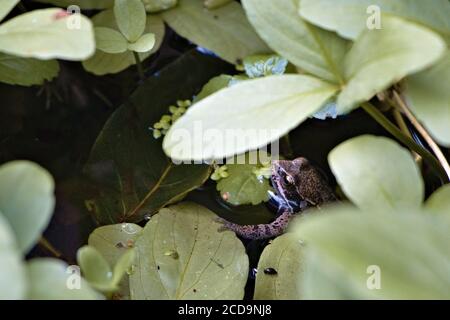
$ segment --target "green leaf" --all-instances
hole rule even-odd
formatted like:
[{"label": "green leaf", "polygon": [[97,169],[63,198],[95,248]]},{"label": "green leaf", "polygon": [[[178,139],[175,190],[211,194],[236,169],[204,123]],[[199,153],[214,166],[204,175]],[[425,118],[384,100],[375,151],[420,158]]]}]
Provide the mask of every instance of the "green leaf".
[{"label": "green leaf", "polygon": [[138,52],[142,52],[142,53],[150,51],[154,46],[155,44],[155,35],[151,33],[148,33],[143,35],[134,43],[132,43],[128,44],[128,49],[132,51]]},{"label": "green leaf", "polygon": [[144,32],[146,24],[146,13],[145,8],[141,0],[115,0],[114,9],[114,13],[118,27],[122,34],[131,42],[137,41]]},{"label": "green leaf", "polygon": [[214,221],[217,216],[207,209],[194,203],[183,203],[178,205],[163,209],[148,222],[144,229],[141,237],[136,241],[137,263],[134,273],[130,275],[130,285],[132,298],[156,300],[163,299],[225,299],[242,299],[248,272],[248,260],[242,243],[231,231],[218,232],[220,224]]},{"label": "green leaf", "polygon": [[118,285],[129,270],[133,267],[133,263],[135,258],[135,249],[128,249],[119,259],[115,266],[114,267],[112,283],[115,287],[116,286]]},{"label": "green leaf", "polygon": [[147,12],[152,13],[163,11],[167,10],[177,5],[178,1],[179,0],[142,0],[143,3]]},{"label": "green leaf", "polygon": [[[244,157],[235,157],[234,162],[226,163],[227,171],[229,176],[220,180],[217,185],[217,189],[222,195],[226,195],[227,201],[233,205],[240,205],[249,204],[256,205],[269,199],[269,190],[271,190],[269,180],[262,177],[258,177],[254,172],[258,169],[262,167],[261,158],[257,158],[257,152],[252,152],[253,155],[245,154]],[[259,162],[255,165],[252,160]]]},{"label": "green leaf", "polygon": [[[0,25],[0,50],[6,53],[23,57],[31,57],[46,60],[55,58],[69,60],[84,60],[91,56],[95,50],[94,32],[90,20],[82,15],[67,15],[66,11],[59,9],[45,9],[41,10],[35,10],[16,17]],[[79,25],[77,22],[79,18]]]},{"label": "green leaf", "polygon": [[59,71],[59,63],[55,60],[44,61],[35,59],[25,58],[0,53],[0,82],[4,82],[10,84],[15,84],[24,86],[37,85],[43,84],[46,81],[50,81],[58,75]]},{"label": "green leaf", "polygon": [[[228,157],[261,147],[279,138],[297,126],[320,108],[337,91],[336,87],[312,77],[301,75],[280,75],[245,81],[239,83],[215,93],[192,106],[170,129],[164,139],[163,146],[165,153],[176,160],[198,160],[219,159]],[[200,124],[203,131],[200,135],[197,128]],[[228,136],[224,139],[226,132]]]},{"label": "green leaf", "polygon": [[255,56],[249,56],[244,59],[244,68],[246,73],[249,78],[255,78],[267,76],[272,75],[281,75],[285,73],[288,62],[287,60],[283,58],[276,55],[257,55]]},{"label": "green leaf", "polygon": [[[86,70],[97,75],[103,75],[111,73],[117,73],[136,63],[133,53],[129,51],[118,54],[110,54],[97,50],[94,56],[87,60],[83,61],[83,65]],[[165,27],[160,15],[148,15],[145,32],[155,34],[156,42],[152,50],[149,52],[139,54],[141,61],[143,61],[148,58],[151,54],[157,51],[161,45],[165,32]],[[114,17],[113,10],[106,10],[92,17],[93,24],[97,27],[106,27],[118,30]]]},{"label": "green leaf", "polygon": [[233,1],[234,0],[204,0],[204,6],[208,9],[215,9],[228,4],[229,3]]},{"label": "green leaf", "polygon": [[121,53],[126,51],[128,47],[128,43],[122,34],[115,30],[110,28],[102,27],[95,27],[96,48],[104,52],[113,54],[117,53]]},{"label": "green leaf", "polygon": [[303,18],[320,27],[334,31],[346,38],[355,39],[367,28],[367,20],[373,14],[373,10],[368,13],[368,7],[375,5],[379,7],[383,13],[401,17],[405,19],[428,27],[440,33],[450,39],[450,3],[446,0],[434,0],[430,1],[416,0],[309,0],[301,0],[300,14]]},{"label": "green leaf", "polygon": [[90,285],[97,289],[97,290],[105,292],[112,291],[115,289],[112,283],[113,275],[111,268],[107,261],[95,247],[88,246],[84,246],[77,250],[77,262],[81,269],[84,278],[88,281]]},{"label": "green leaf", "polygon": [[90,234],[88,242],[89,246],[95,247],[108,262],[109,266],[114,266],[113,279],[113,283],[119,287],[118,291],[114,291],[114,299],[129,299],[130,295],[129,286],[129,278],[126,274],[118,284],[117,282],[117,278],[124,269],[129,257],[129,248],[134,246],[134,244],[137,238],[141,233],[142,228],[138,225],[129,223],[125,223],[121,224],[109,225],[97,228]]},{"label": "green leaf", "polygon": [[430,197],[425,204],[425,209],[430,212],[437,215],[445,215],[450,217],[450,185],[445,185],[433,193]]},{"label": "green leaf", "polygon": [[298,5],[292,0],[243,0],[242,2],[249,19],[259,34],[273,50],[294,64],[307,72],[320,78],[335,83],[343,84],[344,78],[342,69],[344,57],[347,51],[348,43],[333,33],[320,29],[302,20],[298,14]]},{"label": "green leaf", "polygon": [[149,127],[168,112],[168,107],[177,100],[190,99],[194,93],[198,91],[205,82],[213,76],[221,73],[229,66],[214,58],[195,52],[190,52],[163,70],[159,74],[148,79],[138,88],[127,102],[115,112],[107,122],[94,145],[85,169],[86,173],[102,192],[93,194],[91,198],[96,218],[103,223],[132,222],[139,222],[146,216],[154,213],[166,205],[177,200],[185,194],[203,184],[210,174],[209,165],[176,165],[164,155],[161,146],[161,140],[154,139]]},{"label": "green leaf", "polygon": [[229,75],[224,74],[213,78],[209,80],[207,84],[203,86],[202,90],[200,91],[198,95],[196,95],[193,101],[195,103],[220,90],[224,88],[228,87],[229,84],[233,77]]},{"label": "green leaf", "polygon": [[53,179],[47,171],[41,167],[31,162],[25,161],[14,161],[0,166],[0,210],[9,222],[16,235],[19,248],[25,254],[31,249],[38,240],[48,224],[52,215],[55,201],[54,193],[54,183]]},{"label": "green leaf", "polygon": [[374,207],[388,211],[394,211],[400,208],[409,207],[420,207],[424,197],[424,186],[420,172],[410,153],[395,142],[387,138],[366,135],[348,140],[333,149],[329,155],[329,164],[339,184],[347,196],[359,207],[363,210],[368,210]]},{"label": "green leaf", "polygon": [[[27,296],[26,298],[32,300],[87,300],[104,299],[101,295],[91,288],[87,282],[83,278],[78,278],[79,274],[73,273],[67,264],[59,260],[51,258],[35,258],[30,261],[27,266],[29,285]],[[76,287],[79,283],[79,288]]]},{"label": "green leaf", "polygon": [[8,222],[3,216],[0,211],[0,292],[0,300],[14,300],[23,299],[26,291],[26,275],[21,252],[19,251],[15,240],[13,231]]},{"label": "green leaf", "polygon": [[3,0],[0,5],[0,21],[4,19],[9,13],[17,4],[21,0]]},{"label": "green leaf", "polygon": [[446,56],[438,63],[431,68],[407,78],[405,82],[406,86],[405,95],[410,107],[419,120],[422,121],[433,136],[439,143],[450,148],[450,132],[449,128],[450,120],[450,91],[448,85],[450,82],[450,52],[447,52]]},{"label": "green leaf", "polygon": [[347,83],[338,98],[338,111],[347,112],[358,106],[359,103],[369,100],[375,95],[406,76],[424,69],[430,66],[442,57],[446,49],[446,44],[437,34],[416,24],[408,22],[398,18],[383,16],[382,21],[382,30],[365,30],[357,40],[345,59],[345,71]]},{"label": "green leaf", "polygon": [[[303,250],[303,246],[296,235],[291,233],[288,233],[276,238],[273,242],[266,246],[262,254],[258,263],[258,272],[256,276],[256,281],[254,297],[255,300],[298,300],[302,298],[302,287],[301,278],[304,271]],[[268,268],[272,268],[277,272],[275,275],[263,272]]]},{"label": "green leaf", "polygon": [[354,208],[339,206],[340,207],[322,209],[321,213],[313,213],[295,223],[295,232],[306,243],[305,270],[303,281],[305,299],[447,299],[450,294],[450,277],[448,271],[450,267],[450,249],[448,245],[450,239],[449,224],[436,217],[412,210],[400,210],[394,215],[379,208],[375,207],[362,213],[355,212]]},{"label": "green leaf", "polygon": [[60,7],[66,8],[72,5],[76,5],[80,7],[82,9],[90,10],[91,9],[104,9],[113,7],[114,3],[114,0],[34,0],[34,1],[53,4]]},{"label": "green leaf", "polygon": [[180,35],[200,46],[209,49],[228,62],[235,64],[243,60],[246,56],[250,55],[270,52],[270,50],[258,36],[247,20],[240,4],[233,2],[227,5],[211,11],[204,8],[202,0],[184,0],[175,8],[165,12],[162,15],[166,23]]}]

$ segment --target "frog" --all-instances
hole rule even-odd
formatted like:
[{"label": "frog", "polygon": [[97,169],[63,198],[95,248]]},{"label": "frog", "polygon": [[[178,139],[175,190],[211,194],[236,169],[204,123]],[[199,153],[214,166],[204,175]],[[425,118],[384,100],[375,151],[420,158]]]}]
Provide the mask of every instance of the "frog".
[{"label": "frog", "polygon": [[321,172],[304,157],[299,157],[292,160],[273,160],[271,166],[271,181],[274,191],[269,191],[270,201],[277,203],[277,218],[268,224],[244,225],[236,224],[220,218],[219,221],[222,225],[219,229],[219,231],[231,230],[241,237],[246,239],[259,240],[277,237],[285,232],[289,223],[295,215],[302,213],[311,207],[319,208],[323,205],[337,200],[336,196]]}]

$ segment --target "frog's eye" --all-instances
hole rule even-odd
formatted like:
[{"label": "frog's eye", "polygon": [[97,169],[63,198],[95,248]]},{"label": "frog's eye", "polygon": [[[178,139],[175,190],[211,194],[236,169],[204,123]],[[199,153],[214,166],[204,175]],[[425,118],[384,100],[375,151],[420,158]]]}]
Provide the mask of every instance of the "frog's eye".
[{"label": "frog's eye", "polygon": [[293,177],[290,175],[286,175],[284,178],[285,185],[286,184],[294,184],[294,182],[295,182]]}]

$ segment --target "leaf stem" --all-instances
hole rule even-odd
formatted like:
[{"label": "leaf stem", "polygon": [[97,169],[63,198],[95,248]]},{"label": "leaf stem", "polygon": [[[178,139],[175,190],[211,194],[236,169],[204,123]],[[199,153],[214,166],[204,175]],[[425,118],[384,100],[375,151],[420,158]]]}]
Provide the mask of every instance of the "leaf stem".
[{"label": "leaf stem", "polygon": [[421,135],[425,140],[433,152],[440,163],[442,167],[445,171],[449,180],[450,180],[450,166],[445,156],[442,151],[438,145],[424,127],[420,123],[417,119],[413,114],[410,109],[406,103],[398,93],[394,90],[394,99],[401,110],[406,116],[411,123]]},{"label": "leaf stem", "polygon": [[51,253],[57,258],[60,258],[62,255],[63,254],[56,249],[54,247],[45,237],[41,237],[38,243],[39,243],[39,245]]},{"label": "leaf stem", "polygon": [[134,51],[133,50],[133,54],[135,59],[138,72],[141,82],[145,80],[145,76],[141,60],[138,53]]},{"label": "leaf stem", "polygon": [[370,102],[366,102],[362,104],[362,108],[375,120],[385,129],[390,133],[397,139],[402,143],[412,150],[421,155],[424,160],[428,163],[438,176],[444,181],[448,181],[448,177],[445,170],[442,167],[439,161],[427,150],[415,143],[413,139],[403,134],[401,130],[399,129],[388,119],[374,106]]}]

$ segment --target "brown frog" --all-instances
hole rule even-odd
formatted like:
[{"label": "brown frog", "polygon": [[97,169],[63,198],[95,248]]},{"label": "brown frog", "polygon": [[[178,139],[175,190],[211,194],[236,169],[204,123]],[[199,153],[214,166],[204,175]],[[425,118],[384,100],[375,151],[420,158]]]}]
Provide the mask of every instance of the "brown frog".
[{"label": "brown frog", "polygon": [[293,160],[278,160],[272,162],[272,170],[271,181],[276,193],[271,193],[271,197],[278,205],[278,217],[272,222],[268,224],[248,225],[240,225],[220,219],[224,226],[220,230],[231,230],[237,233],[241,237],[249,239],[262,239],[271,238],[282,234],[285,230],[290,220],[294,214],[301,212],[310,207],[319,207],[325,203],[336,200],[336,198],[331,189],[323,177],[317,170],[307,159],[301,157]]}]

